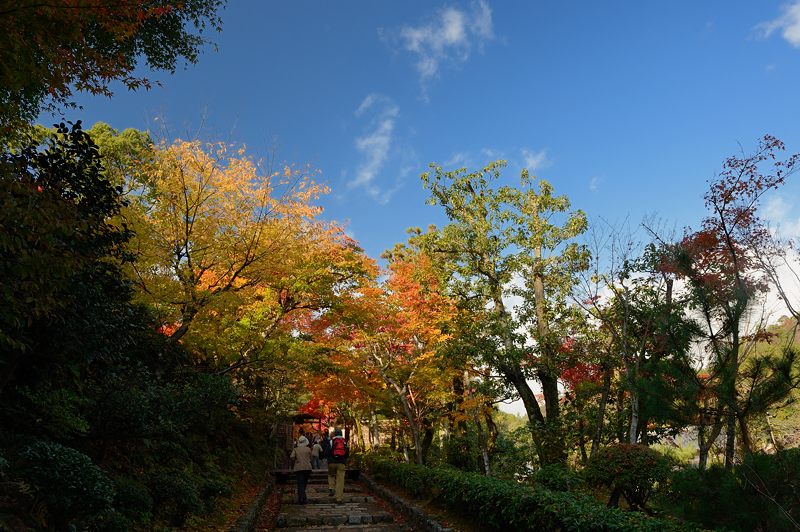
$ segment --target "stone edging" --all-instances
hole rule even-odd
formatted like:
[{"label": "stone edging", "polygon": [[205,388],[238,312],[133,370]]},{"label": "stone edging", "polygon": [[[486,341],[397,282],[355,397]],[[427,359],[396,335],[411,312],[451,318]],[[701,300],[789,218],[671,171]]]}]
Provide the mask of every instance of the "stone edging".
[{"label": "stone edging", "polygon": [[391,505],[404,514],[407,519],[414,525],[416,530],[424,530],[428,532],[452,532],[451,528],[444,527],[439,523],[429,517],[418,507],[391,492],[375,482],[374,480],[362,471],[360,477],[370,490],[374,492],[379,496],[389,502]]},{"label": "stone edging", "polygon": [[258,495],[245,514],[237,520],[237,522],[230,528],[230,532],[252,532],[255,528],[257,522],[266,502],[274,487],[274,478],[270,475],[265,486]]}]

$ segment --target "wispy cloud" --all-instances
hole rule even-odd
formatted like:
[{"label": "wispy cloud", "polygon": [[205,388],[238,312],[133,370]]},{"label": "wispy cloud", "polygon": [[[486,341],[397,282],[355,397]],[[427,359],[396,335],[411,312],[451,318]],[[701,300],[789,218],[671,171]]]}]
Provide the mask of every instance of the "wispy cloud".
[{"label": "wispy cloud", "polygon": [[797,239],[800,235],[800,218],[793,216],[793,206],[780,196],[774,195],[765,203],[762,216],[770,225],[773,231],[783,238]]},{"label": "wispy cloud", "polygon": [[767,38],[776,32],[780,32],[781,36],[790,44],[795,47],[800,48],[800,0],[795,0],[783,8],[781,15],[772,20],[763,22],[759,24],[755,27],[756,34],[763,38]]},{"label": "wispy cloud", "polygon": [[599,190],[599,186],[601,181],[600,177],[594,176],[590,179],[589,186],[589,190],[592,192],[596,192]]},{"label": "wispy cloud", "polygon": [[364,134],[355,138],[355,146],[361,157],[361,162],[357,168],[355,178],[348,183],[348,188],[363,188],[369,195],[383,205],[388,202],[394,190],[383,190],[375,183],[377,178],[388,158],[392,147],[396,121],[399,114],[399,108],[390,97],[374,93],[368,95],[361,103],[355,112],[355,117],[369,117]]},{"label": "wispy cloud", "polygon": [[547,149],[536,151],[527,148],[523,148],[521,151],[525,169],[526,167],[530,172],[534,172],[549,165],[550,161],[547,157]]},{"label": "wispy cloud", "polygon": [[468,10],[455,7],[447,7],[440,10],[431,18],[417,26],[404,26],[398,30],[379,30],[380,35],[387,41],[416,57],[415,65],[424,93],[430,82],[438,77],[442,66],[447,64],[458,65],[467,61],[475,48],[480,49],[487,42],[494,38],[494,32],[491,8],[485,0],[475,0]]},{"label": "wispy cloud", "polygon": [[460,151],[454,153],[442,164],[446,167],[464,167],[475,169],[482,167],[490,161],[503,160],[507,161],[509,170],[513,173],[525,168],[531,173],[536,172],[553,165],[553,161],[548,156],[547,149],[533,149],[528,147],[503,149],[492,147],[484,147],[477,151]]}]

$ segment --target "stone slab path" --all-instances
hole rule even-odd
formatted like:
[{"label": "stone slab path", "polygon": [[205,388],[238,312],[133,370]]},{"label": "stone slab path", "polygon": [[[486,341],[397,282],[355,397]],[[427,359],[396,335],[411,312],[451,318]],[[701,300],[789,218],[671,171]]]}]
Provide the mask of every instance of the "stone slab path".
[{"label": "stone slab path", "polygon": [[[337,504],[328,492],[326,471],[313,471],[307,490],[308,504],[302,505],[296,503],[296,486],[293,479],[284,484],[276,485],[276,490],[280,490],[280,505],[275,523],[275,531],[338,531],[343,530],[385,532],[406,532],[414,530],[390,511],[388,504],[369,493],[361,482],[347,480],[342,504]],[[256,528],[260,531],[270,530],[267,528]]]}]

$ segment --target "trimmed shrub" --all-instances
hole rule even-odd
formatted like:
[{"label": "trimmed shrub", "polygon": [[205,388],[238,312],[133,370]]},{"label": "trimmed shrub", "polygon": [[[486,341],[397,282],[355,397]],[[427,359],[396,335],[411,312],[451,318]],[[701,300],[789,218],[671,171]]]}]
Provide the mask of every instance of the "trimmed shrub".
[{"label": "trimmed shrub", "polygon": [[165,519],[173,526],[182,527],[190,515],[202,512],[204,508],[196,483],[189,475],[180,471],[167,471],[153,475],[148,483],[152,496],[157,517]]},{"label": "trimmed shrub", "polygon": [[660,453],[644,445],[616,444],[601,449],[588,463],[584,473],[587,482],[593,485],[608,487],[612,492],[607,506],[617,507],[620,494],[624,497],[632,509],[643,509],[658,484],[664,482],[668,477],[672,468],[671,460]]},{"label": "trimmed shrub", "polygon": [[137,522],[148,522],[151,514],[153,506],[153,499],[147,489],[144,485],[134,480],[125,478],[120,478],[115,481],[116,492],[113,503],[115,509],[123,515]]},{"label": "trimmed shrub", "polygon": [[715,527],[741,531],[760,530],[788,531],[797,529],[796,523],[800,522],[800,448],[783,450],[775,455],[750,455],[732,470],[728,470],[718,465],[703,471],[693,468],[686,468],[673,472],[663,506],[680,517],[692,520],[710,528]]},{"label": "trimmed shrub", "polygon": [[110,511],[113,498],[113,484],[100,468],[87,456],[74,449],[53,442],[37,441],[21,452],[22,463],[20,470],[20,477],[34,487],[39,498],[44,502],[55,527],[59,529],[66,528],[68,524],[95,517]]},{"label": "trimmed shrub", "polygon": [[539,469],[534,473],[533,478],[535,485],[553,491],[561,491],[565,492],[574,491],[581,487],[583,480],[580,476],[566,466],[554,464],[545,466]]},{"label": "trimmed shrub", "polygon": [[367,455],[364,462],[377,479],[398,485],[405,489],[421,491],[456,512],[469,513],[470,518],[476,518],[482,530],[510,530],[599,531],[619,530],[624,531],[656,531],[661,532],[691,530],[697,530],[694,526],[677,524],[667,520],[650,518],[642,514],[608,508],[600,504],[594,499],[584,494],[552,491],[541,488],[530,488],[515,482],[486,477],[476,473],[466,473],[450,468],[434,468],[393,462]]}]

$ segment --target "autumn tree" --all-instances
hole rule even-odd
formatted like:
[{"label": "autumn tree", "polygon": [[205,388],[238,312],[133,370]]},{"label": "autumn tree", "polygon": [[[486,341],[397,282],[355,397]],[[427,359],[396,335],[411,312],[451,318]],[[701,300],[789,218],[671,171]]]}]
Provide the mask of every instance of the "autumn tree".
[{"label": "autumn tree", "polygon": [[748,431],[738,398],[742,363],[763,329],[747,330],[745,322],[749,311],[758,297],[768,290],[764,272],[759,270],[757,252],[766,249],[770,236],[769,230],[757,213],[760,201],[767,192],[778,189],[796,168],[798,154],[780,160],[778,156],[786,148],[781,141],[771,136],[764,136],[752,155],[732,156],[725,160],[721,173],[711,183],[704,199],[710,215],[703,219],[699,230],[687,234],[680,244],[676,268],[690,283],[694,304],[707,328],[706,335],[719,382],[719,398],[725,421],[725,464],[732,468],[734,461],[737,420],[744,435]]},{"label": "autumn tree", "polygon": [[[519,188],[491,186],[499,179],[505,161],[497,161],[476,172],[470,173],[464,168],[449,172],[434,164],[421,178],[431,193],[430,204],[442,206],[451,223],[428,237],[430,249],[451,265],[450,291],[461,303],[482,318],[482,336],[495,339],[495,347],[483,353],[484,363],[498,370],[504,380],[514,387],[524,404],[542,463],[563,462],[566,458],[560,415],[558,384],[558,350],[565,333],[559,326],[562,314],[570,312],[566,299],[574,282],[576,273],[585,267],[587,256],[584,248],[570,241],[586,229],[586,217],[581,211],[569,212],[570,203],[566,196],[554,196],[552,186],[544,180],[531,178],[526,171],[522,172]],[[533,376],[541,383],[545,402],[543,411],[528,381]],[[509,295],[519,295],[523,302],[516,310],[506,302]],[[526,337],[533,339],[533,346],[527,344]]]},{"label": "autumn tree", "polygon": [[[350,297],[347,304],[326,315],[326,335],[339,342],[340,364],[348,368],[346,372],[339,372],[339,379],[346,378],[353,383],[379,381],[408,430],[417,463],[425,464],[427,451],[432,444],[435,424],[442,415],[449,400],[449,384],[455,369],[437,357],[437,350],[446,338],[446,325],[453,312],[453,304],[443,292],[440,280],[429,256],[417,250],[406,248],[401,252],[397,248],[389,257],[388,278],[383,282],[359,287],[357,297]],[[362,393],[371,393],[367,387]]]},{"label": "autumn tree", "polygon": [[[286,167],[280,174],[261,172],[256,163],[241,149],[230,152],[231,148],[223,144],[204,145],[198,141],[177,141],[172,144],[158,146],[148,173],[148,193],[138,195],[135,208],[127,211],[137,232],[134,244],[139,257],[135,265],[135,276],[144,298],[157,308],[165,324],[177,324],[169,334],[174,341],[183,338],[197,315],[224,294],[254,289],[273,279],[284,279],[293,256],[315,249],[329,229],[314,220],[321,210],[312,203],[326,189],[314,183],[306,173]],[[271,295],[285,308],[296,306],[284,292]]]},{"label": "autumn tree", "polygon": [[0,10],[0,139],[6,139],[18,126],[34,119],[43,108],[53,109],[70,104],[73,90],[110,95],[112,82],[120,81],[129,89],[151,86],[153,82],[135,72],[141,60],[151,69],[174,72],[181,59],[189,63],[196,62],[203,46],[208,42],[203,32],[221,29],[220,11],[225,0],[139,1],[135,2],[82,0],[45,3],[32,0],[20,0],[13,2],[4,2]]}]

